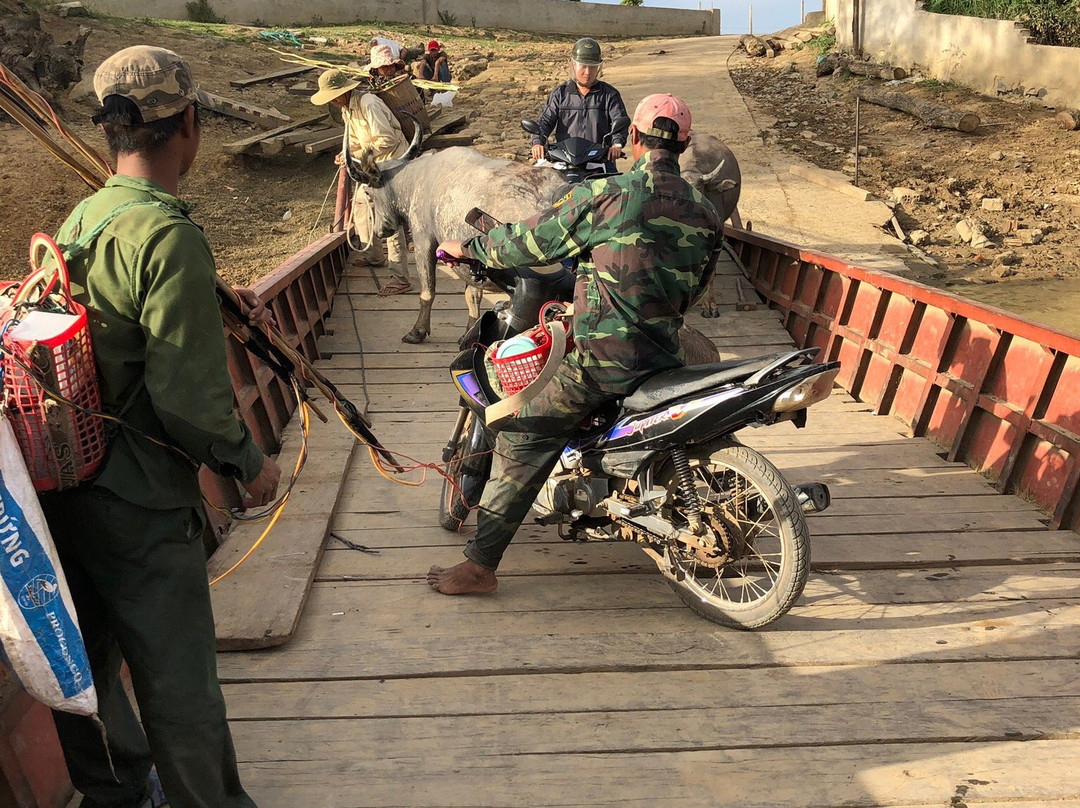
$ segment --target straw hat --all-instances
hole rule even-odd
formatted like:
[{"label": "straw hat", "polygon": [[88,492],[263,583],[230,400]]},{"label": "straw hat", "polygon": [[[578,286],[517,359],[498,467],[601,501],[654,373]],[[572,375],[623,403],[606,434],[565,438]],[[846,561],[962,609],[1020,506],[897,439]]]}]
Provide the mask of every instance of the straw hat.
[{"label": "straw hat", "polygon": [[366,67],[369,72],[383,66],[396,65],[404,68],[404,61],[400,59],[395,59],[392,51],[390,47],[386,45],[379,45],[371,49],[370,56],[370,64]]},{"label": "straw hat", "polygon": [[336,69],[330,69],[323,72],[318,79],[318,90],[310,99],[312,104],[321,106],[359,86],[359,81],[352,80],[341,71]]}]

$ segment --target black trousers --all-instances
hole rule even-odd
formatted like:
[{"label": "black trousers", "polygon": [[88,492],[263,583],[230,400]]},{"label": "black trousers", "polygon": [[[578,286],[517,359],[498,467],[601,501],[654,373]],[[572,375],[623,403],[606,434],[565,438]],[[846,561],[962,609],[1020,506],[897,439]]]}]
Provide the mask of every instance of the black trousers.
[{"label": "black trousers", "polygon": [[[54,711],[54,719],[72,781],[84,797],[83,808],[135,808],[147,797],[149,768],[155,764],[171,808],[255,808],[241,785],[216,668],[216,647],[199,514],[192,509],[154,510],[139,507],[102,489],[83,486],[69,491],[45,493],[40,499],[72,594],[87,649],[99,701],[99,714],[108,735],[108,755],[99,729],[86,717]],[[121,661],[127,661],[142,722],[137,719],[120,678]]]}]

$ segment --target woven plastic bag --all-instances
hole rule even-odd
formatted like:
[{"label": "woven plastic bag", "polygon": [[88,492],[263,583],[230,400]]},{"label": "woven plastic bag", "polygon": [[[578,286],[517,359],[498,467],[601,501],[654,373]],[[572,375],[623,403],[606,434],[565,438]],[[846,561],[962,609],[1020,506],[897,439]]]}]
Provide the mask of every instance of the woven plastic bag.
[{"label": "woven plastic bag", "polygon": [[97,698],[81,632],[68,588],[54,545],[16,438],[6,415],[0,415],[0,609],[0,637],[6,662],[30,694],[52,709],[91,716],[97,713]]}]

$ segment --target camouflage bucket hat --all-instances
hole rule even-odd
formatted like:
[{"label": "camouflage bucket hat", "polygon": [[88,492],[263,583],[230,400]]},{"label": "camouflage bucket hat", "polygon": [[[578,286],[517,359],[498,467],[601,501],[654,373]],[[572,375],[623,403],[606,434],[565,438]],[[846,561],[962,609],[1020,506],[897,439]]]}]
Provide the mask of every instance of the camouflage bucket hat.
[{"label": "camouflage bucket hat", "polygon": [[113,54],[100,65],[94,75],[94,89],[100,103],[110,95],[122,96],[135,103],[146,123],[163,119],[181,112],[196,100],[196,89],[188,66],[177,53],[163,48],[150,46],[133,46]]}]

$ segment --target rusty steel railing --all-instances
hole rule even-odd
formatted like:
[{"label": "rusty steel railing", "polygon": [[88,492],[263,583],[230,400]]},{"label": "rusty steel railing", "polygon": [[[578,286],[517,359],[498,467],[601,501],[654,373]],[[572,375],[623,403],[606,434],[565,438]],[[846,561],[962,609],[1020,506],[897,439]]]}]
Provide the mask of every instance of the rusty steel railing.
[{"label": "rusty steel railing", "polygon": [[822,348],[822,357],[843,363],[837,382],[858,399],[873,405],[876,413],[898,416],[913,436],[924,436],[945,450],[948,460],[964,462],[990,478],[998,491],[1014,493],[1038,504],[1049,516],[1050,527],[1080,530],[1080,473],[1080,338],[893,275],[849,265],[839,259],[729,226],[727,233],[756,287],[772,307],[783,312],[785,326],[799,346]]},{"label": "rusty steel railing", "polygon": [[[335,292],[342,276],[347,255],[345,233],[336,231],[323,236],[254,284],[252,288],[273,312],[278,329],[290,345],[307,359],[313,361],[319,358],[318,338],[325,333],[325,320],[329,316]],[[292,390],[237,340],[229,338],[226,342],[227,360],[239,414],[252,432],[257,444],[267,453],[278,451],[280,437],[296,406]],[[200,483],[207,498],[220,507],[236,507],[242,503],[234,481],[222,479],[204,467],[200,473]],[[207,510],[216,534],[220,536],[225,526],[217,513]]]}]

